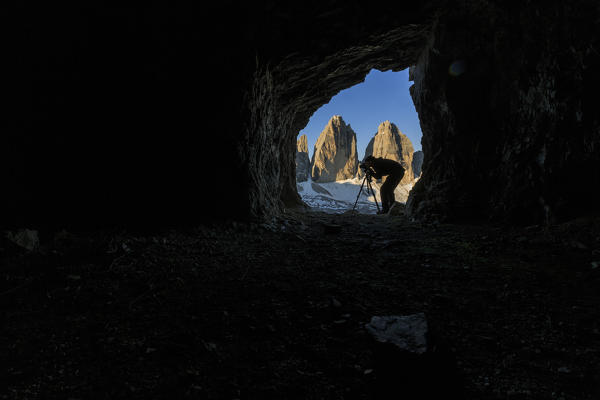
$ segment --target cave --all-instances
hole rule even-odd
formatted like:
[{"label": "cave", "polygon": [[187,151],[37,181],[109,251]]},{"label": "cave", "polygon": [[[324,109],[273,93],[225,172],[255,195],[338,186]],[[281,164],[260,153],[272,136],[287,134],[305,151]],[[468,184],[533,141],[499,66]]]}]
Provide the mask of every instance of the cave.
[{"label": "cave", "polygon": [[[595,97],[600,90],[600,8],[594,0],[507,3],[496,1],[435,1],[387,4],[333,1],[195,4],[179,2],[131,7],[102,4],[19,6],[5,15],[5,74],[0,151],[2,253],[5,322],[2,337],[11,383],[9,397],[55,397],[69,392],[76,397],[145,398],[175,395],[241,398],[338,398],[363,396],[372,376],[384,377],[366,361],[342,352],[341,346],[370,346],[362,335],[335,336],[353,317],[337,317],[322,343],[336,355],[357,363],[342,366],[318,357],[278,364],[285,373],[276,379],[253,364],[254,355],[270,366],[262,338],[280,332],[292,338],[294,324],[321,338],[317,320],[338,313],[362,316],[355,326],[363,326],[369,315],[428,311],[433,328],[456,359],[468,395],[483,398],[534,398],[537,393],[589,400],[599,395],[597,292],[600,239],[597,216],[600,202],[600,118]],[[325,218],[308,212],[295,187],[295,139],[313,113],[340,91],[361,82],[370,70],[399,71],[410,67],[411,94],[422,127],[423,174],[408,197],[403,223]],[[526,347],[530,337],[514,340],[497,337],[515,325],[530,333],[543,326],[549,333],[544,346]],[[322,242],[330,245],[329,266],[344,262],[353,275],[334,275],[310,255]],[[413,258],[403,260],[412,273],[404,283],[387,259],[402,249]],[[239,330],[248,348],[229,352],[219,341]],[[461,354],[467,337],[485,357]],[[351,292],[368,284],[361,292],[369,306],[353,304]],[[297,353],[292,345],[275,340],[281,357]],[[305,264],[297,269],[285,255],[285,247]],[[373,266],[361,263],[365,252],[375,252]],[[503,362],[495,376],[492,358],[502,353]],[[288,319],[266,323],[284,308]],[[340,380],[326,380],[329,371],[343,371]],[[389,238],[366,239],[370,228]],[[301,298],[308,299],[315,312],[303,310]],[[526,377],[511,369],[527,364]],[[401,246],[407,237],[419,252]],[[235,320],[227,328],[217,327],[222,319]],[[279,255],[269,261],[258,248]],[[308,359],[324,369],[311,372]],[[462,331],[453,318],[474,330]],[[361,281],[362,268],[373,275]],[[197,321],[210,332],[204,338]],[[307,318],[295,320],[295,309]],[[262,319],[257,325],[251,306]]]},{"label": "cave", "polygon": [[[4,220],[10,225],[113,224],[125,221],[177,224],[199,222],[207,217],[262,218],[275,215],[299,202],[293,186],[293,139],[315,111],[336,93],[361,81],[370,69],[399,70],[410,67],[414,85],[412,94],[423,128],[426,173],[410,201],[408,211],[417,218],[500,220],[524,223],[561,220],[595,212],[598,197],[592,189],[599,181],[594,94],[598,86],[594,28],[594,6],[583,2],[567,6],[555,4],[541,10],[537,3],[513,8],[494,4],[450,6],[441,1],[392,9],[384,16],[359,2],[352,6],[318,5],[309,11],[299,6],[243,6],[227,16],[228,28],[192,18],[196,9],[182,5],[166,11],[157,6],[141,10],[95,8],[53,11],[54,19],[45,19],[43,10],[21,10],[21,30],[13,30],[11,80],[4,95],[7,101],[3,162],[5,193]],[[209,196],[194,183],[212,175],[215,163],[218,177],[214,192],[231,195]],[[448,74],[449,67],[458,61],[467,71],[460,75]],[[201,16],[223,15],[223,8],[202,10]],[[544,31],[537,31],[536,21],[543,21]]]}]

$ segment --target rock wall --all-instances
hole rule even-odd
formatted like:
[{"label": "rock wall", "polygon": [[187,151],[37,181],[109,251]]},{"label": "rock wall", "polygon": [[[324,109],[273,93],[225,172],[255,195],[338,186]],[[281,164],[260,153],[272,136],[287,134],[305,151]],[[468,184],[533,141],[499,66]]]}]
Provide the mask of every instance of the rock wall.
[{"label": "rock wall", "polygon": [[489,2],[469,2],[447,14],[438,21],[428,45],[410,74],[414,82],[411,92],[423,129],[424,174],[413,190],[407,205],[407,212],[414,217],[438,216],[449,219],[496,219],[522,223],[548,223],[598,210],[599,198],[595,188],[600,185],[599,116],[593,105],[600,87],[598,74],[593,72],[599,65],[598,3],[578,1],[573,3],[551,2],[531,2],[512,7]]},{"label": "rock wall", "polygon": [[[496,1],[437,1],[398,3],[375,7],[370,3],[334,1],[323,2],[267,2],[236,5],[228,1],[202,4],[149,5],[142,8],[125,8],[94,2],[75,8],[53,4],[33,9],[24,6],[11,13],[10,21],[0,26],[7,41],[4,51],[8,69],[0,140],[1,224],[22,227],[80,225],[126,225],[135,220],[150,225],[194,224],[216,218],[269,218],[301,202],[295,187],[296,137],[313,113],[340,91],[363,81],[370,69],[399,71],[414,64],[412,96],[423,128],[424,172],[408,200],[407,211],[414,218],[437,216],[458,220],[468,218],[547,222],[598,211],[600,125],[596,105],[600,82],[598,2],[589,0],[567,2],[534,0],[514,5]],[[210,24],[216,16],[226,16],[227,23]]]},{"label": "rock wall", "polygon": [[407,184],[414,182],[414,175],[412,166],[413,162],[413,155],[414,151],[411,140],[399,130],[397,126],[389,121],[385,121],[380,124],[376,133],[367,146],[365,153],[365,157],[371,155],[378,157],[389,159],[399,162],[405,168],[405,174],[400,183]]},{"label": "rock wall", "polygon": [[[113,6],[100,2],[90,2],[74,7],[64,4],[16,7],[0,27],[3,36],[10,37],[5,48],[7,76],[11,77],[1,91],[5,106],[1,115],[0,156],[0,226],[93,228],[99,226],[140,226],[185,225],[217,218],[247,218],[250,214],[251,181],[238,150],[249,119],[243,106],[254,75],[256,59],[240,53],[233,61],[232,49],[214,38],[228,39],[225,33],[210,27],[194,16],[221,14],[213,5],[179,4],[175,6],[146,5],[142,8]],[[273,139],[279,148],[281,139]]]},{"label": "rock wall", "polygon": [[356,139],[356,134],[349,125],[344,122],[341,116],[337,115],[331,118],[317,140],[314,149],[313,157],[311,161],[311,176],[313,181],[318,182],[331,182],[353,178],[356,174],[358,167],[358,161]]},{"label": "rock wall", "polygon": [[[238,159],[245,172],[240,181],[248,185],[248,214],[252,217],[264,219],[280,213],[286,206],[290,207],[302,204],[296,189],[295,166],[296,143],[295,136],[289,135],[294,115],[285,111],[285,107],[277,93],[277,84],[271,71],[266,67],[257,66],[248,98],[246,99],[248,108],[247,123],[242,137],[237,146]],[[231,188],[230,191],[235,193],[235,189]]]},{"label": "rock wall", "polygon": [[413,157],[412,166],[414,177],[416,179],[420,177],[422,172],[422,169],[424,154],[422,151],[417,151],[413,153]]},{"label": "rock wall", "polygon": [[296,182],[302,182],[307,181],[310,175],[310,171],[311,167],[310,161],[308,153],[308,144],[306,135],[301,135],[297,142],[296,159]]}]

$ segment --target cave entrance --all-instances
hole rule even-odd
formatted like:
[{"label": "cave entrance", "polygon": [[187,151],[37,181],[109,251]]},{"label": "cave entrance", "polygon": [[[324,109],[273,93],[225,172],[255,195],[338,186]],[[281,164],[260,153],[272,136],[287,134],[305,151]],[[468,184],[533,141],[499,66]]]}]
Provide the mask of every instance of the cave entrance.
[{"label": "cave entrance", "polygon": [[[414,184],[420,178],[423,155],[421,148],[421,126],[408,88],[413,84],[409,79],[408,69],[397,72],[372,69],[366,76],[363,82],[341,91],[327,103],[314,112],[305,128],[298,133],[296,160],[296,187],[303,201],[313,208],[330,213],[339,213],[351,210],[357,200],[357,211],[373,215],[377,210],[373,196],[367,193],[366,186],[360,191],[364,176],[358,165],[368,155],[390,159],[400,162],[406,170],[404,177],[394,191],[396,202],[405,203]],[[372,183],[378,203],[381,199],[379,191],[382,181]]]}]

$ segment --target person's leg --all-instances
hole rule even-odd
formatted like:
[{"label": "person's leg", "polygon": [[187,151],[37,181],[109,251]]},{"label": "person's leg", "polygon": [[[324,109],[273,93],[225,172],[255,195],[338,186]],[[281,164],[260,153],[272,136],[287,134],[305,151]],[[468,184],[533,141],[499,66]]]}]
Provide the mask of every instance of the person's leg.
[{"label": "person's leg", "polygon": [[395,189],[398,185],[401,179],[401,177],[395,176],[393,178],[393,182],[390,183],[390,206],[394,204],[395,200],[395,192],[394,194]]},{"label": "person's leg", "polygon": [[[388,212],[391,205],[390,202],[390,181],[389,177],[388,177],[381,187],[380,191],[381,195],[382,210],[383,214]],[[393,196],[393,188],[391,191],[391,195]]]},{"label": "person's leg", "polygon": [[388,202],[388,211],[394,205],[395,201],[395,192],[394,194],[395,189],[398,185],[401,179],[397,176],[393,175],[391,175],[386,182],[389,186],[388,193],[389,193]]}]

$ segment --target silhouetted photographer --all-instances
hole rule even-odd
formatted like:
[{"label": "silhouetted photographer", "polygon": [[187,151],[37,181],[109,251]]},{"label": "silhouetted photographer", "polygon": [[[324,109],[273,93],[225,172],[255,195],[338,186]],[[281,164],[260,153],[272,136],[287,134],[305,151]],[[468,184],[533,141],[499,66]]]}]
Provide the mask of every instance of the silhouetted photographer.
[{"label": "silhouetted photographer", "polygon": [[395,201],[394,190],[400,182],[404,175],[405,171],[401,164],[393,160],[381,158],[376,158],[368,155],[360,166],[365,172],[365,174],[370,175],[376,179],[380,179],[384,176],[388,176],[380,189],[382,208],[381,213],[387,213]]}]

